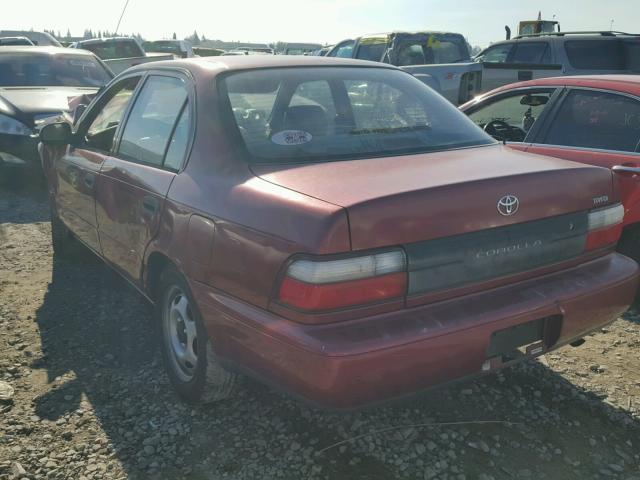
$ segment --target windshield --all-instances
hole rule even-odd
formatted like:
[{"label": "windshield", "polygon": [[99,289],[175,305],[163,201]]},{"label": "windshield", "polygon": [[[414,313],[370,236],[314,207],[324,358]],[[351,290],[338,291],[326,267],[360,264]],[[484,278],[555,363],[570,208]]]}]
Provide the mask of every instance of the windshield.
[{"label": "windshield", "polygon": [[111,73],[91,55],[56,55],[29,53],[0,53],[0,86],[64,86],[87,87],[101,87],[110,81],[112,77]]},{"label": "windshield", "polygon": [[168,53],[177,55],[181,55],[183,53],[181,49],[179,44],[175,42],[163,41],[156,41],[152,42],[144,42],[144,49],[148,52],[155,52]]},{"label": "windshield", "polygon": [[221,88],[228,97],[233,116],[252,162],[267,163],[325,161],[426,152],[470,146],[490,144],[494,141],[451,104],[414,77],[398,70],[379,68],[319,67],[299,69],[277,68],[231,74],[224,79]]},{"label": "windshield", "polygon": [[134,40],[112,40],[96,43],[80,44],[80,48],[94,52],[100,59],[107,60],[122,58],[131,58],[144,56],[144,53],[139,46]]}]

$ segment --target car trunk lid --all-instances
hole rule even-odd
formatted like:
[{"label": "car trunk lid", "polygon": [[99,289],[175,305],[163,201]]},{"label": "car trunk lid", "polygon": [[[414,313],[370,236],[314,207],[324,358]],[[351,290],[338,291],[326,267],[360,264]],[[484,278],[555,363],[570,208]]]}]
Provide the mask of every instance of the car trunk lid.
[{"label": "car trunk lid", "polygon": [[[352,250],[361,250],[394,245],[408,245],[438,238],[451,237],[585,211],[613,200],[613,185],[610,170],[516,151],[500,145],[427,154],[298,165],[252,166],[254,173],[264,180],[343,207],[347,210],[350,226]],[[505,195],[517,196],[519,203],[517,211],[510,215],[502,215],[496,206]]]}]

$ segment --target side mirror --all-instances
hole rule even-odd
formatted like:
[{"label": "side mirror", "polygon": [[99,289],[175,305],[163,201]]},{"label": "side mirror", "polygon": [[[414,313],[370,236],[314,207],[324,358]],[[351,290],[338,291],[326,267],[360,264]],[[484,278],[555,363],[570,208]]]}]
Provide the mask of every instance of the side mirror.
[{"label": "side mirror", "polygon": [[49,124],[43,127],[40,132],[39,138],[41,142],[47,145],[67,145],[71,143],[73,139],[73,135],[70,124],[66,122],[55,123]]},{"label": "side mirror", "polygon": [[87,104],[79,104],[75,109],[73,113],[73,124],[75,125],[78,121],[87,108]]}]

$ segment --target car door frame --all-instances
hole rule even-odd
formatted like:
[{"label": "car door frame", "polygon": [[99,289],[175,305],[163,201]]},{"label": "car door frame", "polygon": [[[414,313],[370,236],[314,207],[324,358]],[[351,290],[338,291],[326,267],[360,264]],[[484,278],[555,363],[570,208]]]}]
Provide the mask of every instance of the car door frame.
[{"label": "car door frame", "polygon": [[[155,230],[146,240],[144,247],[138,253],[138,268],[134,271],[125,269],[119,264],[108,257],[107,252],[103,252],[104,260],[124,277],[138,287],[142,287],[142,278],[147,249],[158,231],[164,210],[167,196],[172,183],[176,176],[183,171],[187,164],[195,141],[197,118],[197,106],[195,80],[190,72],[186,69],[173,67],[161,67],[145,70],[143,77],[138,85],[135,96],[127,107],[122,121],[114,137],[114,145],[112,155],[103,163],[100,173],[101,178],[99,186],[96,192],[96,212],[98,228],[98,235],[102,238],[101,232],[104,228],[104,223],[101,231],[100,219],[98,207],[102,207],[103,195],[102,190],[109,175],[108,169],[119,170],[118,175],[127,176],[127,167],[131,166],[132,170],[150,169],[157,173],[158,177],[167,177],[159,181],[163,191],[155,192],[148,190],[149,196],[161,197],[159,205],[155,205],[152,215],[157,214]],[[163,154],[162,165],[158,165],[141,161],[119,152],[123,134],[130,120],[133,108],[151,77],[165,77],[178,78],[185,81],[187,93],[187,104],[190,109],[190,135],[180,167],[176,169],[164,166],[165,159],[172,139],[175,133],[182,110],[177,117],[171,131]],[[141,181],[137,183],[132,181],[129,185],[132,189],[146,190]],[[124,179],[111,176],[110,180],[125,183]],[[142,203],[144,208],[144,198]]]},{"label": "car door frame", "polygon": [[530,85],[501,91],[484,97],[464,110],[465,115],[469,116],[484,106],[490,101],[499,101],[506,98],[524,93],[534,93],[544,91],[555,90],[551,96],[548,103],[527,134],[522,142],[515,142],[509,141],[505,143],[511,146],[521,146],[530,145],[539,134],[540,131],[549,119],[549,115],[554,112],[560,99],[564,97],[565,86],[541,85],[542,86]]},{"label": "car door frame", "polygon": [[640,96],[635,95],[627,92],[622,92],[606,88],[577,85],[568,85],[564,87],[561,97],[559,97],[546,117],[546,124],[537,131],[537,137],[531,143],[537,145],[558,148],[590,150],[588,151],[599,150],[605,152],[625,154],[640,154],[640,137],[638,141],[634,152],[629,152],[621,150],[607,149],[600,149],[589,147],[583,147],[564,145],[559,145],[544,143],[546,138],[553,123],[567,99],[568,95],[574,91],[590,91],[620,96],[629,98],[635,101],[640,105]]},{"label": "car door frame", "polygon": [[[66,208],[59,209],[61,217],[74,233],[79,240],[97,254],[101,255],[102,251],[99,239],[98,228],[95,212],[95,181],[99,174],[105,159],[100,162],[89,166],[90,161],[85,162],[85,168],[81,170],[75,162],[71,162],[63,159],[69,156],[70,150],[83,150],[101,157],[107,157],[113,153],[90,147],[83,141],[78,141],[79,138],[83,138],[97,116],[108,102],[113,98],[110,93],[128,79],[136,76],[140,78],[131,96],[131,101],[123,113],[123,121],[132,102],[136,97],[141,84],[143,75],[139,73],[132,73],[113,80],[103,88],[83,113],[74,127],[73,133],[76,140],[70,145],[64,156],[56,161],[56,175],[60,175],[58,171],[62,162],[72,164],[82,171],[85,170],[82,180],[87,188],[91,188],[91,197],[94,222],[92,226],[95,230],[95,239],[88,232],[84,234],[69,224],[69,218],[64,218],[69,213],[86,222],[78,214]],[[121,127],[122,121],[114,133],[112,148],[115,144],[115,140]],[[57,210],[60,204],[59,198],[56,201]],[[58,191],[56,197],[60,197]]]}]

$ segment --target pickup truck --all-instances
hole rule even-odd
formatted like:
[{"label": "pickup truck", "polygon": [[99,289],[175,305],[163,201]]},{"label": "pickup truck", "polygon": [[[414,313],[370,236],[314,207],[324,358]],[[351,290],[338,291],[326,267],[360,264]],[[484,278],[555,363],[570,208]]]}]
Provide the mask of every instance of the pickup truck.
[{"label": "pickup truck", "polygon": [[116,75],[132,66],[155,61],[166,60],[174,60],[173,54],[153,53],[146,53],[142,47],[134,38],[124,37],[115,37],[111,38],[97,38],[71,43],[70,48],[77,48],[91,51],[103,61]]},{"label": "pickup truck", "polygon": [[353,58],[387,63],[397,66],[410,73],[441,94],[454,104],[461,104],[471,99],[480,91],[482,79],[482,65],[473,62],[465,39],[461,34],[441,32],[392,32],[364,36],[339,42],[327,53],[327,57]]}]

